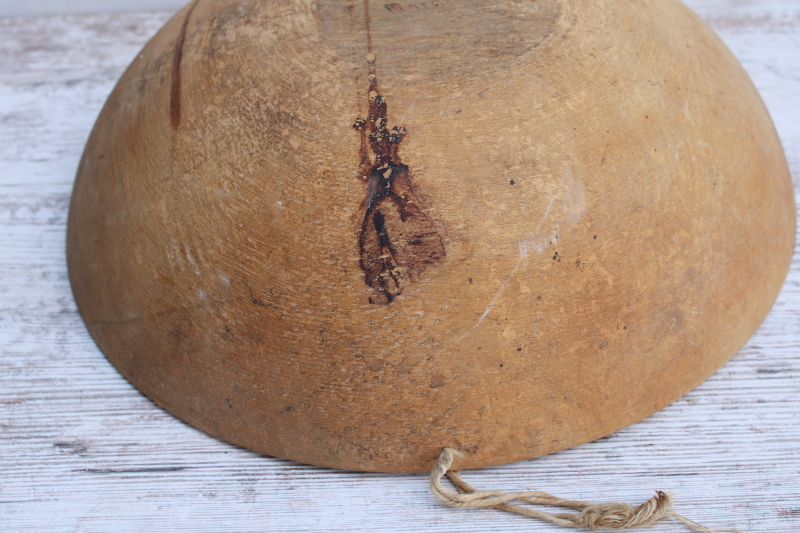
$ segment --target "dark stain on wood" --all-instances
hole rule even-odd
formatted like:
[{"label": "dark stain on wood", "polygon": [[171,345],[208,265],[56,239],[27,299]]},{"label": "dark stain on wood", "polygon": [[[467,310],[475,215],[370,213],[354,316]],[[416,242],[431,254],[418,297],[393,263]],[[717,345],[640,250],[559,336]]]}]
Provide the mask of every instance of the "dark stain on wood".
[{"label": "dark stain on wood", "polygon": [[365,274],[365,282],[375,290],[369,301],[374,304],[389,304],[402,292],[404,283],[417,281],[426,269],[441,262],[445,257],[444,243],[433,222],[422,210],[423,206],[416,194],[409,167],[401,162],[398,148],[407,132],[405,128],[396,126],[389,130],[387,124],[387,104],[379,89],[369,27],[369,7],[365,1],[365,10],[368,45],[369,86],[367,119],[358,117],[352,126],[360,133],[360,159],[361,177],[368,185],[363,207],[365,211],[360,234],[360,265]]},{"label": "dark stain on wood", "polygon": [[251,302],[256,305],[263,307],[268,307],[269,305],[265,302],[253,294],[251,292],[250,298]]},{"label": "dark stain on wood", "polygon": [[183,51],[189,22],[193,11],[197,4],[198,0],[195,0],[191,5],[184,19],[175,47],[173,58],[173,66],[171,80],[170,103],[170,118],[173,129],[177,130],[181,122],[181,66],[183,55]]}]

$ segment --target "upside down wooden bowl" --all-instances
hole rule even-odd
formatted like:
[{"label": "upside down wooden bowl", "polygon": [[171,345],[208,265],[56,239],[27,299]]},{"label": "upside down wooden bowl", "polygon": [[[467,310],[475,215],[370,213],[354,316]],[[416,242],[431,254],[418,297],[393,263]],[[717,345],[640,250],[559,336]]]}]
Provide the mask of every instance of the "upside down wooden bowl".
[{"label": "upside down wooden bowl", "polygon": [[443,445],[464,451],[466,468],[530,458],[586,442],[638,421],[680,397],[721,367],[757,329],[780,291],[793,250],[796,209],[786,161],[767,111],[741,66],[708,27],[678,1],[476,0],[405,2],[326,0],[196,0],[176,15],[137,56],[110,96],[88,141],[75,182],[68,227],[68,270],[80,312],[99,347],[130,382],[171,413],[214,436],[269,455],[325,466],[370,471],[420,471],[430,468]]}]

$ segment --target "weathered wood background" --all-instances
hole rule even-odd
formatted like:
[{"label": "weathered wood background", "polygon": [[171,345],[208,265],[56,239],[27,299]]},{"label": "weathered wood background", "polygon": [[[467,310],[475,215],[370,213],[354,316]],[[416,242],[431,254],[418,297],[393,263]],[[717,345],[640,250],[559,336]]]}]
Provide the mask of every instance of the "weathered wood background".
[{"label": "weathered wood background", "polygon": [[[180,422],[150,402],[124,381],[96,348],[79,318],[70,292],[64,256],[65,226],[72,181],[84,142],[106,96],[135,53],[168,18],[169,12],[112,15],[0,19],[0,402],[0,531],[138,532],[143,531],[232,532],[299,531],[555,531],[559,528],[494,511],[449,509],[432,497],[424,475],[384,475],[333,471],[260,456],[216,440]],[[674,492],[680,512],[706,525],[769,533],[800,531],[800,265],[796,259],[782,294],[758,333],[727,366],[695,391],[649,419],[593,443],[539,459],[467,473],[465,478],[480,488],[537,489],[579,499],[645,501],[657,488]],[[800,4],[795,0],[692,0],[688,3],[713,26],[743,63],[763,95],[783,141],[795,181],[800,178]],[[651,531],[681,531],[682,526],[665,522]]]}]

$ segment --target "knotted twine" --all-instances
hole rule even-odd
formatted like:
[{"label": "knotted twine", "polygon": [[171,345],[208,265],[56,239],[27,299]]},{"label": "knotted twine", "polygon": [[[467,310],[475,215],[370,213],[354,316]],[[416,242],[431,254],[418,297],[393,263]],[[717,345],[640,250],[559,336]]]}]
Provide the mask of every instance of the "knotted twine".
[{"label": "knotted twine", "polygon": [[[539,491],[508,493],[499,490],[479,491],[464,481],[459,471],[449,470],[456,456],[463,457],[462,453],[446,447],[442,451],[436,465],[430,475],[430,487],[435,496],[446,504],[456,507],[473,507],[497,509],[547,521],[557,525],[573,528],[584,528],[592,530],[605,529],[629,529],[651,525],[667,517],[679,520],[692,530],[704,533],[719,533],[724,531],[736,533],[742,533],[738,530],[727,528],[715,530],[709,529],[686,518],[671,509],[672,503],[671,495],[660,491],[644,504],[634,507],[626,503],[596,503],[573,500],[567,500]],[[582,513],[551,513],[509,503],[511,501],[522,501],[530,504],[573,509]],[[443,486],[441,482],[445,474],[459,491],[455,492]]]}]

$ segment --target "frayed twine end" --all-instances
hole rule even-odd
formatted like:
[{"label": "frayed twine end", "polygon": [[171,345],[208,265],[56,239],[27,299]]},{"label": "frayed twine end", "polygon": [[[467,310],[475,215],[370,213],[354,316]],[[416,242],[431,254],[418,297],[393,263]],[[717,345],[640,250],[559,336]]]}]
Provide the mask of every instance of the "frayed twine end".
[{"label": "frayed twine end", "polygon": [[[464,481],[459,471],[450,470],[456,457],[464,458],[463,454],[451,448],[445,447],[442,451],[429,479],[431,490],[438,499],[451,506],[458,507],[478,507],[496,509],[546,521],[565,527],[591,529],[630,529],[648,526],[667,517],[681,521],[691,530],[703,533],[720,533],[725,532],[742,533],[738,530],[729,528],[712,530],[690,520],[672,510],[672,495],[658,490],[655,496],[643,504],[636,507],[626,503],[597,503],[573,500],[567,500],[539,491],[531,491],[512,493],[494,490],[486,491],[479,491]],[[541,505],[571,509],[581,513],[551,513],[511,503],[513,500],[533,505]],[[442,478],[446,475],[459,492],[443,487]]]}]

